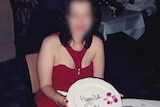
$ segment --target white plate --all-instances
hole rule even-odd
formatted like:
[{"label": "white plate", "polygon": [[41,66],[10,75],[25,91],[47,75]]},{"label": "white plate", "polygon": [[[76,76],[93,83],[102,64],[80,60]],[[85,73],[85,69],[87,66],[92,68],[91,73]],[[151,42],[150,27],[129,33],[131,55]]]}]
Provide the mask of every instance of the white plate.
[{"label": "white plate", "polygon": [[122,104],[120,96],[117,90],[110,84],[100,79],[94,78],[84,78],[86,79],[82,79],[74,83],[70,88],[67,95],[67,99],[69,100],[68,107],[122,107]]}]

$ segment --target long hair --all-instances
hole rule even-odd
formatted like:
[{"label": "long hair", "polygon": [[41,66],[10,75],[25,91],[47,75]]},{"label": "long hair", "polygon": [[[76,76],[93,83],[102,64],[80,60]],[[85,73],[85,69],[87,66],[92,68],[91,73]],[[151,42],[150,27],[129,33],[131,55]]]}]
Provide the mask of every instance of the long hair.
[{"label": "long hair", "polygon": [[100,16],[99,18],[100,14],[97,12],[99,12],[98,9],[98,7],[96,3],[96,0],[63,0],[62,12],[61,19],[61,25],[62,30],[59,37],[60,37],[61,44],[65,47],[69,47],[69,42],[72,38],[71,31],[70,33],[69,25],[67,23],[66,15],[68,14],[69,10],[70,3],[73,1],[87,1],[91,4],[94,20],[93,25],[89,31],[88,31],[84,37],[85,45],[84,47],[87,49],[91,46],[92,41],[92,37],[94,32],[98,26],[99,24]]}]

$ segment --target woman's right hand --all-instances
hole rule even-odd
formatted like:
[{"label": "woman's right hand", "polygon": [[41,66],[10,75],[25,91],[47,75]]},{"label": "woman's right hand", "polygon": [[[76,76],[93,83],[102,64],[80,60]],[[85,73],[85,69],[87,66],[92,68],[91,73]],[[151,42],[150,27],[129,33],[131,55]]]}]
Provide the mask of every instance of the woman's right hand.
[{"label": "woman's right hand", "polygon": [[68,107],[68,101],[66,97],[63,99],[63,105],[66,107]]},{"label": "woman's right hand", "polygon": [[57,103],[64,106],[64,107],[68,107],[68,101],[66,97],[60,94],[57,96]]}]

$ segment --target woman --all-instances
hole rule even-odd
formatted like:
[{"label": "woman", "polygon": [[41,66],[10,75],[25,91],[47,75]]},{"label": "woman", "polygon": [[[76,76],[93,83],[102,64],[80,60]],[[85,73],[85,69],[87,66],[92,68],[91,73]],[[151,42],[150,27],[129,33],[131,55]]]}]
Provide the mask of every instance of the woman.
[{"label": "woman", "polygon": [[67,106],[68,101],[66,97],[57,92],[59,90],[65,92],[67,92],[70,86],[75,82],[80,79],[88,77],[94,77],[103,78],[104,74],[104,48],[101,39],[91,33],[94,31],[96,20],[95,16],[96,10],[94,6],[93,0],[65,0],[65,4],[64,9],[66,26],[64,31],[59,33],[53,34],[44,39],[39,55],[38,60],[38,74],[40,86],[40,89],[36,95],[35,100],[38,107],[57,107],[61,105]]}]

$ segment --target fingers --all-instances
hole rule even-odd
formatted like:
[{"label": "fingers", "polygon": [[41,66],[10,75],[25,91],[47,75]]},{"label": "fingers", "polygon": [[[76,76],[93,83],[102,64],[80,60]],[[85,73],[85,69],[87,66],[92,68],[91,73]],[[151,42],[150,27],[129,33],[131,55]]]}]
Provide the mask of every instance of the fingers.
[{"label": "fingers", "polygon": [[69,102],[65,96],[64,101],[64,106],[67,107],[68,107],[68,102]]},{"label": "fingers", "polygon": [[120,93],[120,97],[124,97],[124,95]]}]

